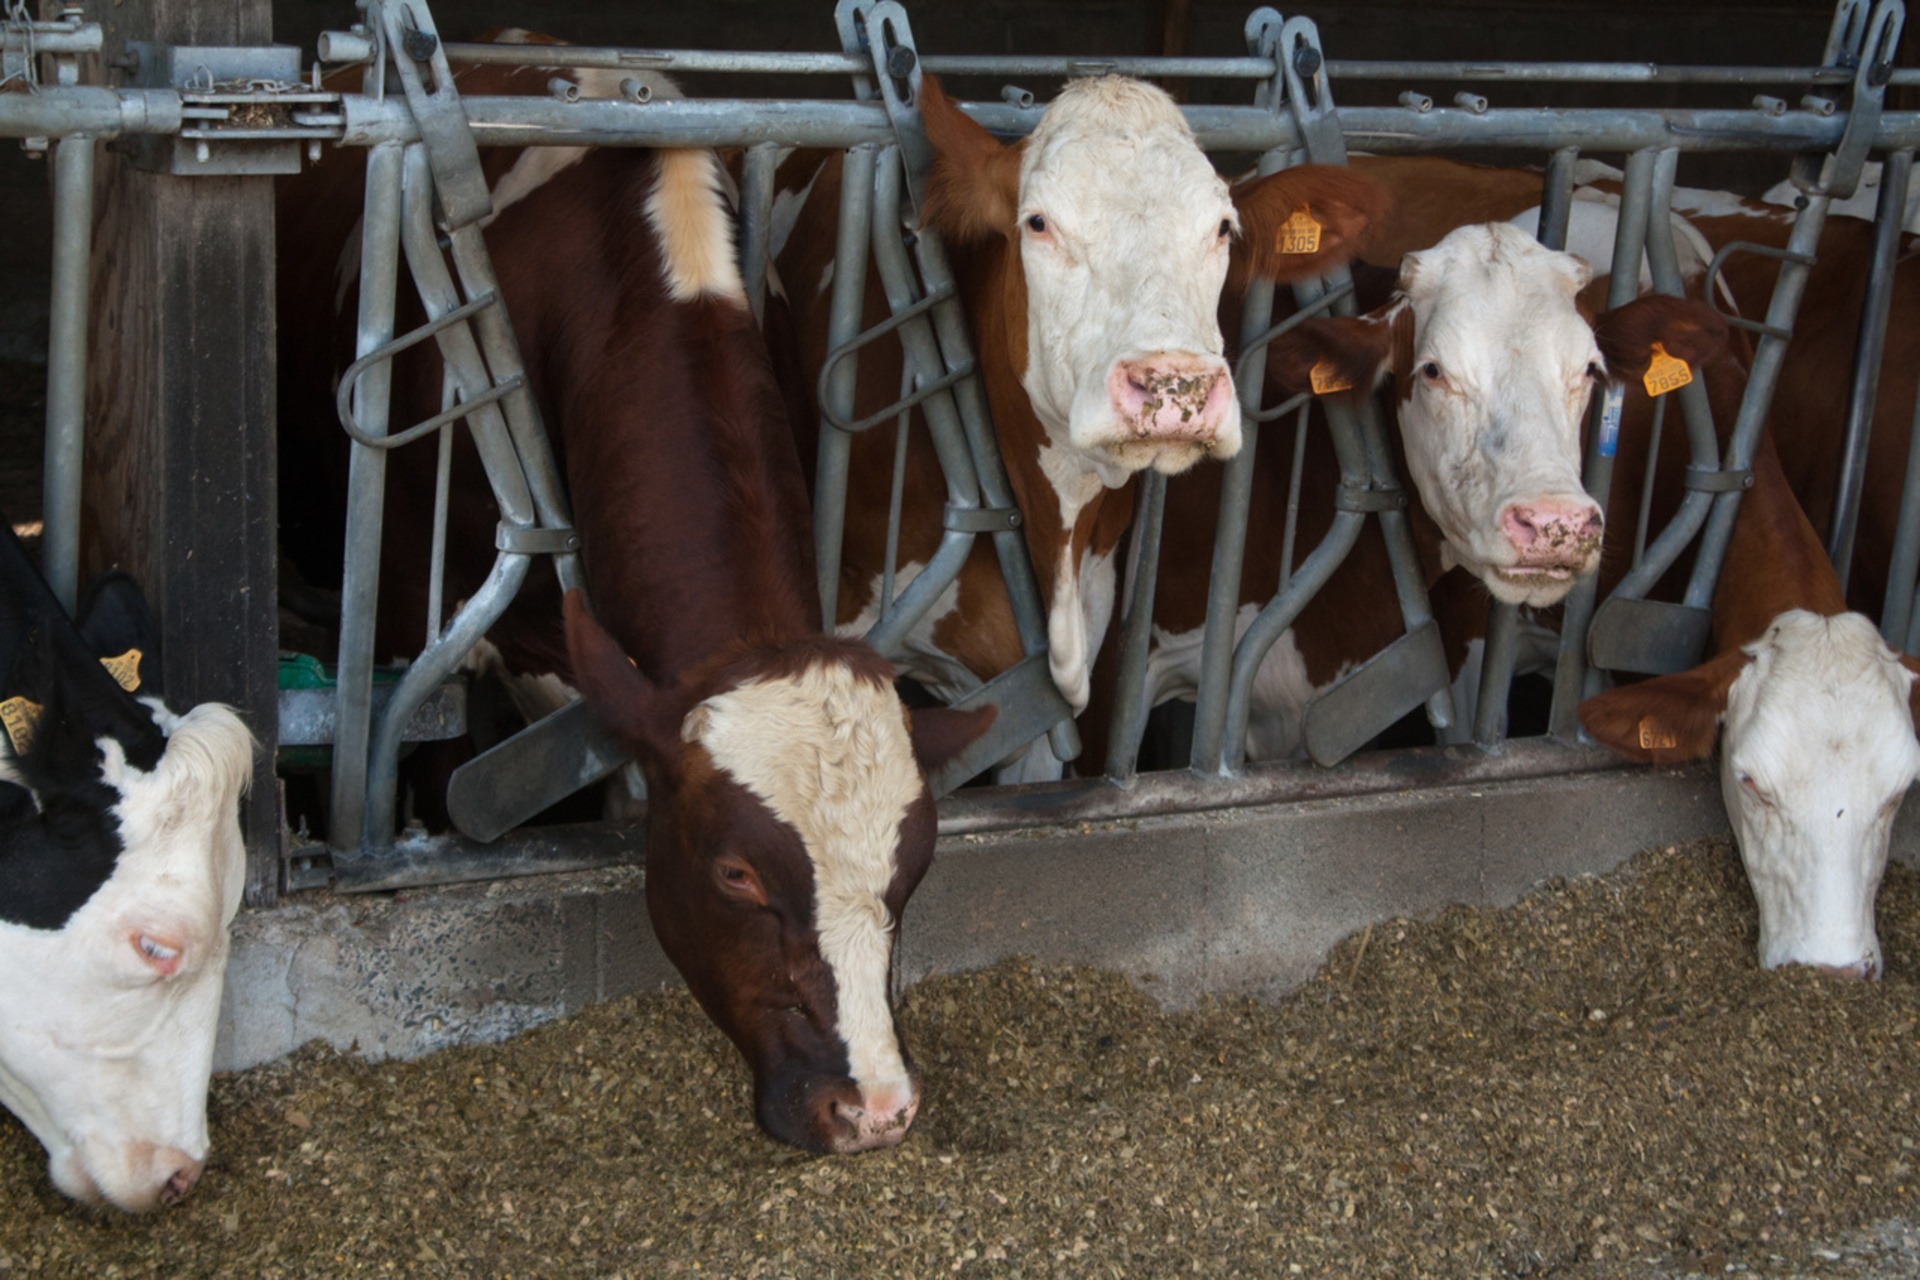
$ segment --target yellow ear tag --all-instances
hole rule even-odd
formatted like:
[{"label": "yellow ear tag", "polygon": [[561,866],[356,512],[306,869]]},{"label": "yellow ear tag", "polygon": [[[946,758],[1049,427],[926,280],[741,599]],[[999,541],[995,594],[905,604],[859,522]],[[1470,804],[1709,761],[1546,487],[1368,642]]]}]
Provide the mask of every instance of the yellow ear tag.
[{"label": "yellow ear tag", "polygon": [[21,695],[0,702],[0,721],[12,745],[15,756],[23,756],[30,748],[44,708]]},{"label": "yellow ear tag", "polygon": [[137,691],[141,684],[138,672],[140,662],[143,655],[139,649],[135,648],[115,657],[104,657],[100,659],[101,663],[123,689],[130,693]]},{"label": "yellow ear tag", "polygon": [[1354,384],[1343,376],[1331,362],[1322,360],[1313,365],[1310,371],[1310,383],[1312,391],[1317,395],[1324,395],[1352,389]]},{"label": "yellow ear tag", "polygon": [[1318,253],[1323,225],[1311,215],[1310,207],[1303,207],[1293,212],[1277,230],[1275,242],[1275,252],[1291,256]]},{"label": "yellow ear tag", "polygon": [[1643,380],[1648,395],[1656,397],[1685,386],[1692,382],[1694,376],[1686,362],[1667,353],[1662,344],[1656,342],[1651,346],[1650,363]]},{"label": "yellow ear tag", "polygon": [[1649,715],[1641,719],[1637,725],[1639,745],[1642,750],[1673,749],[1677,747],[1677,737],[1669,730],[1663,728]]}]

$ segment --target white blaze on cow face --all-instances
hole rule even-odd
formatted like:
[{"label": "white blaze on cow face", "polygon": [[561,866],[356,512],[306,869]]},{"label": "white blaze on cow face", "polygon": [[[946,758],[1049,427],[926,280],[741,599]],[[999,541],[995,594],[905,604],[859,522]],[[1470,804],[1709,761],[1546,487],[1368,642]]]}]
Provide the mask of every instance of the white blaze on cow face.
[{"label": "white blaze on cow face", "polygon": [[1226,182],[1215,173],[1171,98],[1151,86],[1115,76],[1073,81],[1050,106],[1021,157],[1017,216],[1028,301],[1027,359],[1022,383],[1051,439],[1112,488],[1148,465],[1172,475],[1206,456],[1227,458],[1239,450],[1240,421],[1215,310],[1228,267],[1229,241],[1239,222]]},{"label": "white blaze on cow face", "polygon": [[924,788],[902,706],[892,688],[861,678],[841,664],[814,665],[796,677],[750,682],[704,701],[687,719],[683,734],[799,834],[813,867],[814,921],[820,954],[834,976],[838,1031],[862,1105],[843,1150],[857,1150],[899,1140],[911,1121],[919,1100],[895,1032],[887,991],[895,923],[884,898],[896,871],[901,823]]},{"label": "white blaze on cow face", "polygon": [[1881,972],[1881,953],[1875,928],[1875,897],[1884,871],[1892,820],[1920,765],[1908,695],[1914,676],[1898,663],[1871,622],[1857,613],[1828,617],[1797,609],[1780,615],[1761,639],[1745,649],[1751,659],[1729,689],[1723,727],[1721,788],[1759,909],[1761,965],[1812,964],[1872,978]]},{"label": "white blaze on cow face", "polygon": [[1414,317],[1411,365],[1404,371],[1399,418],[1409,471],[1424,504],[1446,537],[1451,558],[1482,579],[1496,599],[1544,607],[1562,599],[1576,578],[1597,568],[1602,538],[1601,514],[1581,485],[1581,428],[1591,389],[1605,367],[1592,330],[1576,309],[1575,297],[1592,276],[1584,261],[1546,248],[1513,226],[1487,223],[1458,228],[1431,249],[1405,256],[1400,283]]},{"label": "white blaze on cow face", "polygon": [[0,955],[14,980],[0,986],[0,1101],[23,1120],[48,1151],[52,1180],[65,1195],[137,1212],[184,1194],[197,1178],[209,1149],[206,1102],[231,921],[239,905],[245,866],[236,802],[249,777],[253,744],[246,728],[229,709],[208,703],[178,718],[158,708],[155,717],[169,740],[152,774],[132,767],[112,738],[100,739],[103,778],[120,796],[113,809],[124,847],[111,878],[56,931],[0,922]]}]

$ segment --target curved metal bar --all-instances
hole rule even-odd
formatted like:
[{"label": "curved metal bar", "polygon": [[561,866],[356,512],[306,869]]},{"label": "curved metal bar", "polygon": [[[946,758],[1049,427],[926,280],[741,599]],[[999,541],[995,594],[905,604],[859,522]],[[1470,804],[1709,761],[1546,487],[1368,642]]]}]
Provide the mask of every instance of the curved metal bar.
[{"label": "curved metal bar", "polygon": [[382,848],[392,842],[397,800],[398,759],[404,731],[413,711],[452,673],[510,605],[526,577],[532,559],[528,555],[500,552],[487,578],[455,616],[438,641],[415,659],[394,689],[378,723],[368,761],[368,794],[362,848]]},{"label": "curved metal bar", "polygon": [[1703,300],[1718,313],[1730,326],[1785,341],[1792,337],[1791,328],[1784,329],[1727,312],[1720,308],[1717,299],[1720,292],[1720,274],[1726,260],[1736,253],[1745,252],[1777,258],[1784,263],[1812,266],[1816,259],[1811,255],[1796,254],[1784,248],[1744,241],[1729,241],[1715,253],[1709,264],[1703,284]]}]

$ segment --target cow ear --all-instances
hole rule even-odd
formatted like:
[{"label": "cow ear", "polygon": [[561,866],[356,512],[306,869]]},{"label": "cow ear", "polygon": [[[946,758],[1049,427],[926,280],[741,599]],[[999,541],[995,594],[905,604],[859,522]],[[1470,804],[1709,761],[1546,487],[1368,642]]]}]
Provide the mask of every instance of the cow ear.
[{"label": "cow ear", "polygon": [[1751,658],[1736,647],[1690,670],[1615,688],[1584,700],[1577,709],[1580,720],[1594,740],[1630,758],[1647,763],[1670,763],[1704,757],[1713,750],[1731,686]]},{"label": "cow ear", "polygon": [[1369,392],[1395,359],[1397,346],[1411,344],[1412,312],[1403,304],[1397,302],[1363,316],[1310,319],[1269,344],[1267,370],[1269,380],[1284,394],[1351,388]]},{"label": "cow ear", "polygon": [[931,774],[955,758],[990,728],[997,716],[998,707],[991,704],[966,710],[941,707],[912,709],[909,713],[910,731],[914,752],[923,772]]},{"label": "cow ear", "polygon": [[1728,342],[1728,328],[1723,317],[1708,304],[1696,300],[1649,295],[1603,313],[1594,324],[1595,336],[1614,379],[1638,379],[1648,370],[1652,346],[1657,342],[1669,354],[1697,368],[1722,354]]},{"label": "cow ear", "polygon": [[1015,234],[1022,145],[1004,146],[945,95],[936,77],[927,74],[922,80],[919,104],[921,119],[934,153],[921,210],[922,225],[937,231],[950,242],[961,243]]},{"label": "cow ear", "polygon": [[1231,192],[1241,223],[1240,238],[1250,268],[1255,274],[1282,283],[1323,275],[1359,255],[1372,228],[1383,219],[1391,197],[1384,186],[1343,166],[1303,165],[1237,184]]},{"label": "cow ear", "polygon": [[576,589],[567,592],[563,605],[566,640],[573,676],[585,700],[597,718],[650,767],[670,769],[679,761],[680,726],[687,710],[683,697],[652,682],[640,672],[613,637],[591,615],[582,592]]},{"label": "cow ear", "polygon": [[143,697],[162,697],[161,678],[162,670],[160,633],[140,585],[126,571],[114,569],[94,577],[83,590],[76,609],[76,625],[87,648],[100,658],[122,687]]}]

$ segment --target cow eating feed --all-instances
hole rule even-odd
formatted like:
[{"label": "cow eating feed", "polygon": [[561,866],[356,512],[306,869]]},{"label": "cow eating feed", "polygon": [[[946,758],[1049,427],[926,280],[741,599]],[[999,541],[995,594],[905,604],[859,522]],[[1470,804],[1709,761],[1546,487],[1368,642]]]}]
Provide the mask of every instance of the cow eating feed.
[{"label": "cow eating feed", "polygon": [[[240,902],[245,867],[237,803],[250,778],[253,746],[248,730],[230,709],[210,702],[176,717],[155,697],[134,698],[61,611],[9,527],[0,532],[0,708],[8,730],[0,767],[0,956],[12,978],[0,992],[0,1099],[46,1147],[52,1181],[67,1196],[137,1212],[177,1200],[197,1182],[209,1150],[206,1103],[231,922]],[[128,684],[137,683],[141,654],[114,644],[108,656]]]}]

